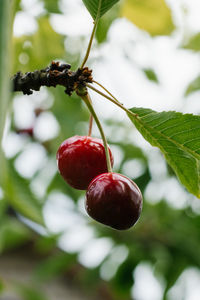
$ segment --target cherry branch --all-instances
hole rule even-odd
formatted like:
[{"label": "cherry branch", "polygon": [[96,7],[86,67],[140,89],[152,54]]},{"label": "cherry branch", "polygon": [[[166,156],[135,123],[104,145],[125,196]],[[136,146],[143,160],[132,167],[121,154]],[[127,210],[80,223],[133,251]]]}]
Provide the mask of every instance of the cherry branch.
[{"label": "cherry branch", "polygon": [[67,64],[62,64],[58,62],[52,62],[50,66],[44,69],[38,70],[32,72],[28,72],[24,74],[20,72],[16,73],[11,79],[14,92],[20,91],[24,94],[29,95],[33,93],[33,91],[39,91],[42,86],[53,87],[60,85],[65,87],[65,93],[71,96],[72,92],[75,91],[78,86],[86,87],[86,83],[92,83],[92,71],[86,67],[82,69],[80,68],[76,71],[70,71],[71,65]]}]

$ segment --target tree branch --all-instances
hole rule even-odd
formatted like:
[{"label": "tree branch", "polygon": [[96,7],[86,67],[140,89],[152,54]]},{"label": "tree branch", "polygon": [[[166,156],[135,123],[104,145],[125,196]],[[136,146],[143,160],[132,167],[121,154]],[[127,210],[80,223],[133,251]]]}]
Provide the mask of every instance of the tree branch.
[{"label": "tree branch", "polygon": [[72,92],[76,90],[77,88],[86,86],[86,83],[92,83],[92,70],[90,70],[86,67],[82,69],[79,68],[77,71],[70,71],[71,65],[67,64],[61,64],[58,62],[52,62],[50,66],[44,69],[33,71],[35,72],[28,72],[24,74],[20,72],[16,73],[11,80],[14,92],[20,91],[24,94],[29,95],[33,93],[33,91],[40,91],[41,86],[54,87],[60,85],[65,87],[65,93],[71,96]]}]

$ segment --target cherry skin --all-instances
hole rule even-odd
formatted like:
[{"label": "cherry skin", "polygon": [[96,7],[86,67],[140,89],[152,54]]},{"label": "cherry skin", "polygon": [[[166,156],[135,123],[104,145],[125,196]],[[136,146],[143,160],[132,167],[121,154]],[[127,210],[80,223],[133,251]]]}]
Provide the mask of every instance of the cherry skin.
[{"label": "cherry skin", "polygon": [[[60,173],[66,182],[74,188],[82,190],[86,190],[89,184],[93,178],[100,174],[108,171],[107,166],[104,146],[102,139],[95,138],[88,136],[73,136],[64,141],[59,148],[57,154],[58,170],[59,168]],[[109,152],[111,160],[111,164],[113,167],[113,156],[109,147]]]},{"label": "cherry skin", "polygon": [[134,225],[138,219],[140,215],[142,207],[142,195],[137,185],[131,180],[125,176],[117,173],[105,173],[100,175],[93,179],[89,186],[87,190],[86,197],[86,210],[90,217],[103,224],[111,227],[118,230],[123,230],[128,229]]}]

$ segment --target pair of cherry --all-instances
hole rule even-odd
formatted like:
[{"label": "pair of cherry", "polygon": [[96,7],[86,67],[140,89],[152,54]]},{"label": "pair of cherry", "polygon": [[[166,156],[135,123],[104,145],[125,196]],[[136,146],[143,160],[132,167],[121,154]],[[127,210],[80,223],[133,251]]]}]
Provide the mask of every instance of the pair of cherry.
[{"label": "pair of cherry", "polygon": [[[139,218],[142,206],[142,196],[139,188],[134,182],[125,176],[114,172],[108,172],[107,168],[105,150],[102,140],[88,136],[74,136],[64,141],[59,148],[57,154],[58,168],[65,181],[74,188],[81,190],[87,190],[86,195],[86,202],[85,206],[88,214],[94,219],[99,222],[109,226],[115,229],[122,230],[127,229],[134,225]],[[109,153],[112,167],[113,165],[113,156],[109,147]]]}]

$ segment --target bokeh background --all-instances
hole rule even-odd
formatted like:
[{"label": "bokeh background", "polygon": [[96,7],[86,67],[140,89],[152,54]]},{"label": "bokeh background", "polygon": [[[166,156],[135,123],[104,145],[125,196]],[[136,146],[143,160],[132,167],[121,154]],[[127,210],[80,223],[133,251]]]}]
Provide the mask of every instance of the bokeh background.
[{"label": "bokeh background", "polygon": [[[200,294],[200,201],[187,192],[179,182],[158,149],[152,147],[141,137],[123,111],[98,95],[90,92],[96,110],[101,120],[115,159],[114,170],[130,177],[138,184],[145,198],[141,218],[131,230],[119,232],[97,223],[87,216],[84,207],[84,192],[74,190],[65,183],[58,173],[56,162],[56,152],[61,142],[73,135],[87,135],[89,114],[84,105],[76,95],[69,97],[64,93],[64,87],[44,88],[30,96],[24,96],[20,93],[13,94],[9,107],[3,141],[3,146],[7,163],[9,197],[0,187],[0,300],[76,300],[80,299],[129,300],[199,300]],[[160,111],[171,110],[199,114],[200,110],[200,4],[198,0],[121,0],[100,20],[92,50],[87,66],[93,69],[94,78],[106,87],[128,108],[136,106],[150,108]],[[71,63],[73,71],[78,68],[84,56],[92,28],[92,19],[81,0],[17,0],[16,5],[13,30],[12,75],[18,71],[24,72],[44,68],[54,60]],[[99,132],[94,124],[93,135],[99,138]]]}]

